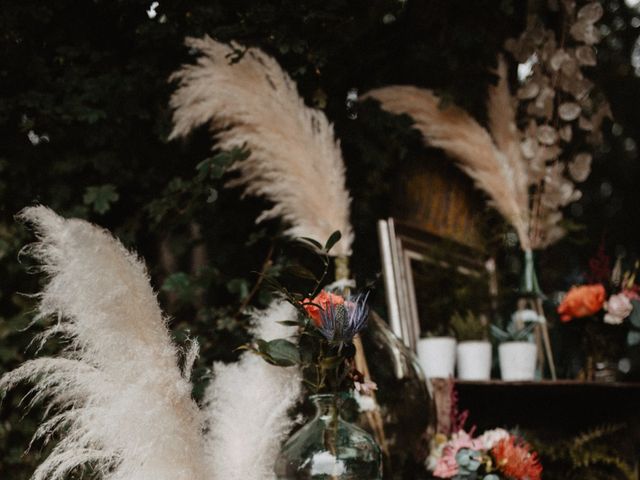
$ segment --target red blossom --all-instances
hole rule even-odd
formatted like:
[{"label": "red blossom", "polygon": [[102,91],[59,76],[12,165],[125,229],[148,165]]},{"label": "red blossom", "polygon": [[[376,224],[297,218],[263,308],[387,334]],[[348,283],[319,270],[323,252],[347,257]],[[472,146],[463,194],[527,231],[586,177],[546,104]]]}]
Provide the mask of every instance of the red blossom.
[{"label": "red blossom", "polygon": [[531,452],[529,445],[523,442],[516,442],[515,436],[511,436],[498,442],[491,451],[498,469],[508,477],[517,480],[540,480],[542,472],[542,467],[539,462],[538,456],[535,452]]},{"label": "red blossom", "polygon": [[561,321],[567,322],[574,318],[584,317],[593,315],[600,311],[604,304],[606,292],[604,286],[600,284],[588,285],[572,287],[562,301],[557,310],[561,317]]},{"label": "red blossom", "polygon": [[314,299],[305,299],[303,303],[304,308],[309,316],[313,321],[315,325],[319,327],[321,324],[321,310],[325,311],[332,305],[334,306],[344,304],[345,300],[342,296],[338,295],[322,290]]}]

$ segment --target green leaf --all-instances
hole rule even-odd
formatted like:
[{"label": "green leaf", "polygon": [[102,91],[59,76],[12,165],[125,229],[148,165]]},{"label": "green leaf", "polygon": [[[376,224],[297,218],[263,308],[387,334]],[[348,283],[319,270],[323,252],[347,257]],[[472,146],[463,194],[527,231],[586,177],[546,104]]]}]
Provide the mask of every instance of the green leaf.
[{"label": "green leaf", "polygon": [[284,271],[286,273],[299,278],[311,280],[316,281],[318,280],[315,274],[306,268],[300,265],[290,265],[285,268]]},{"label": "green leaf", "polygon": [[314,250],[322,250],[322,245],[317,241],[311,238],[307,237],[300,237],[294,240],[297,241],[295,242],[302,244],[302,246],[310,247],[308,246],[310,246],[314,248]]},{"label": "green leaf", "polygon": [[332,357],[327,357],[323,359],[320,361],[320,365],[323,369],[328,370],[333,369],[340,365],[344,359],[340,356],[334,356]]},{"label": "green leaf", "polygon": [[246,279],[240,278],[236,278],[227,282],[227,290],[231,293],[236,294],[240,300],[245,299],[249,294],[249,285]]},{"label": "green leaf", "polygon": [[268,346],[268,342],[262,339],[256,339],[255,341],[259,351],[263,353],[266,353]]},{"label": "green leaf", "polygon": [[291,320],[282,320],[284,321],[280,321],[276,322],[278,323],[285,326],[299,326],[304,324],[303,322]]},{"label": "green leaf", "polygon": [[111,208],[111,204],[115,203],[119,199],[119,195],[115,186],[111,184],[103,184],[105,185],[87,187],[84,194],[83,199],[84,204],[91,206],[94,211],[100,214],[104,214]]},{"label": "green leaf", "polygon": [[329,252],[334,245],[342,238],[341,232],[339,230],[335,230],[330,236],[326,242],[325,247],[324,247],[327,252]]},{"label": "green leaf", "polygon": [[277,339],[265,343],[260,346],[260,350],[264,352],[269,358],[271,363],[280,366],[292,366],[300,363],[300,356],[297,345],[285,339]]},{"label": "green leaf", "polygon": [[163,283],[161,287],[161,290],[173,293],[182,301],[187,302],[191,302],[195,294],[195,288],[190,275],[184,272],[177,272],[168,276]]}]

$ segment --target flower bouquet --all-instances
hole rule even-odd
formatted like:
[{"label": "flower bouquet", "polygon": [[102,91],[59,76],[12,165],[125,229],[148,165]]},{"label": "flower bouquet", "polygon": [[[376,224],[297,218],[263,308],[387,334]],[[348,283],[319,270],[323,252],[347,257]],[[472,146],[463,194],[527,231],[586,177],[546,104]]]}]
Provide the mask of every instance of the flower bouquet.
[{"label": "flower bouquet", "polygon": [[484,432],[481,436],[473,438],[472,434],[460,429],[449,438],[440,434],[436,436],[436,444],[427,461],[427,467],[436,478],[448,478],[456,480],[468,479],[473,480],[537,480],[541,478],[542,469],[537,456],[525,442],[503,429],[498,428]]},{"label": "flower bouquet", "polygon": [[377,386],[356,369],[354,338],[366,326],[368,318],[367,294],[350,295],[345,292],[335,292],[322,287],[329,265],[328,250],[340,239],[338,231],[323,246],[311,239],[300,239],[301,243],[319,255],[325,269],[319,279],[310,271],[298,266],[290,270],[298,277],[314,280],[315,284],[311,291],[304,293],[293,292],[279,285],[280,294],[296,308],[297,316],[279,323],[296,328],[296,335],[290,339],[281,338],[269,341],[259,339],[247,347],[271,364],[284,367],[296,367],[300,370],[303,383],[316,410],[315,417],[290,437],[284,444],[276,461],[275,469],[276,479],[315,478],[356,478],[379,479],[382,474],[382,460],[380,448],[369,434],[341,418],[342,404],[352,391],[358,399],[372,393]]},{"label": "flower bouquet", "polygon": [[640,302],[639,287],[635,284],[637,263],[633,270],[623,273],[619,260],[612,271],[608,269],[608,264],[601,251],[599,257],[591,261],[591,283],[572,287],[562,298],[557,308],[562,323],[574,323],[574,319],[580,319],[577,327],[583,330],[583,347],[587,358],[586,367],[580,375],[589,380],[598,379],[615,380],[617,376],[617,367],[614,363],[622,354],[624,346],[624,336],[628,329],[627,342],[632,346],[635,331],[640,329]]},{"label": "flower bouquet", "polygon": [[367,324],[368,317],[367,294],[354,294],[332,291],[322,287],[328,271],[329,261],[328,253],[331,248],[341,237],[337,231],[324,246],[310,239],[298,239],[297,242],[315,253],[322,262],[324,269],[323,273],[318,277],[311,271],[299,265],[289,267],[289,271],[296,277],[315,281],[312,289],[307,292],[295,292],[281,285],[271,278],[266,279],[274,286],[281,296],[295,307],[297,312],[297,318],[281,320],[281,324],[298,328],[294,339],[277,339],[269,341],[258,339],[246,348],[261,356],[267,362],[281,367],[299,366],[302,372],[304,384],[309,394],[335,394],[354,390],[368,393],[376,388],[374,383],[364,380],[364,375],[356,369],[354,359],[355,355],[354,338]]}]

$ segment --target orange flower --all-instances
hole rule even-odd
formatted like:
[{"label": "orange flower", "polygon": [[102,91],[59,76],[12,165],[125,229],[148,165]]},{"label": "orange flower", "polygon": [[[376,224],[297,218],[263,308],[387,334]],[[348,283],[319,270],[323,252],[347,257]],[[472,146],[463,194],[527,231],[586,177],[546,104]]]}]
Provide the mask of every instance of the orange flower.
[{"label": "orange flower", "polygon": [[519,480],[540,480],[542,471],[542,467],[540,464],[536,453],[530,451],[530,447],[525,443],[516,444],[513,435],[498,442],[491,452],[495,460],[497,468],[504,473],[507,477]]},{"label": "orange flower", "polygon": [[305,299],[303,303],[304,304],[304,308],[309,316],[317,327],[322,326],[321,317],[321,310],[324,311],[332,305],[339,305],[344,304],[344,297],[322,290],[313,300],[309,299]]},{"label": "orange flower", "polygon": [[584,317],[592,315],[596,313],[602,309],[605,299],[605,288],[600,284],[572,287],[562,301],[557,310],[560,315],[563,322],[567,322],[574,318]]}]

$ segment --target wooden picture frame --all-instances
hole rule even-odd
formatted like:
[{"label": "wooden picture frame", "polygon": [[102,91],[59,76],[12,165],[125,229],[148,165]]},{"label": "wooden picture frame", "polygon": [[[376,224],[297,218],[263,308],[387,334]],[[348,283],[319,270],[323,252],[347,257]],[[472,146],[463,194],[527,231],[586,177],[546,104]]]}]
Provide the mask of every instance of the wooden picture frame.
[{"label": "wooden picture frame", "polygon": [[[495,262],[484,253],[450,240],[442,238],[392,218],[378,221],[378,233],[385,287],[385,292],[390,328],[410,348],[415,352],[417,343],[422,333],[414,278],[414,262],[422,262],[433,268],[452,268],[458,273],[465,276],[486,279],[488,297],[494,300],[497,295],[497,284],[495,272]],[[435,255],[435,251],[446,249],[446,256]]]}]

